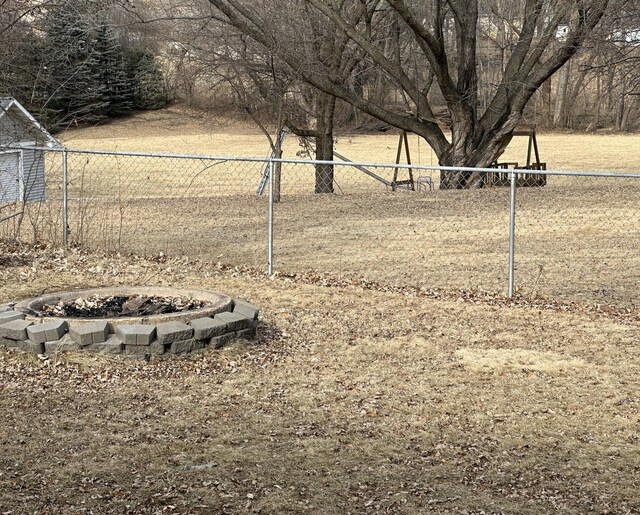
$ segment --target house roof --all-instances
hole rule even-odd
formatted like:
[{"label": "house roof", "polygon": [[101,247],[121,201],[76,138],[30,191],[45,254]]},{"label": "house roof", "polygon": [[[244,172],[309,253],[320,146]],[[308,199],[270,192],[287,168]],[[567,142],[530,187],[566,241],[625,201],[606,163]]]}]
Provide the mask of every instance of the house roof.
[{"label": "house roof", "polygon": [[62,147],[62,144],[51,135],[16,99],[9,97],[0,97],[0,119],[4,116],[9,116],[15,121],[19,121],[26,127],[30,127],[34,129],[34,132],[39,133],[44,137],[47,146],[52,147]]}]

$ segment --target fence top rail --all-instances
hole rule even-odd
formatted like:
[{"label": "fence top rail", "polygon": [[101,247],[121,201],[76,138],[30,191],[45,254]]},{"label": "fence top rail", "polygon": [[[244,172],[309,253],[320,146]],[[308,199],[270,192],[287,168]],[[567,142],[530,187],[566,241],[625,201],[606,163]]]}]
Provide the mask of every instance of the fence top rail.
[{"label": "fence top rail", "polygon": [[340,167],[394,168],[430,171],[455,171],[485,173],[506,173],[559,176],[599,177],[640,179],[640,172],[636,173],[617,171],[552,170],[505,169],[474,167],[385,163],[308,160],[280,158],[269,158],[183,154],[135,152],[85,149],[71,148],[58,148],[24,145],[9,145],[1,148],[12,150],[21,150],[25,149],[38,150],[49,152],[87,154],[126,157],[139,157],[177,159],[192,159],[225,162],[242,162],[265,163],[272,162],[288,164],[313,165],[329,165]]}]

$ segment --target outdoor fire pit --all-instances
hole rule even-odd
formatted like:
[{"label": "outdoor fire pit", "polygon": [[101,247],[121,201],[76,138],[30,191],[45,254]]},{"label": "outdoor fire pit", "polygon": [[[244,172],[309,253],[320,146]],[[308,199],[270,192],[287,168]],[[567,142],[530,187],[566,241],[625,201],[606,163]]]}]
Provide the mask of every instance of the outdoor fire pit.
[{"label": "outdoor fire pit", "polygon": [[40,355],[50,355],[58,352],[79,351],[113,355],[121,355],[149,359],[153,357],[185,354],[210,347],[218,348],[237,338],[250,339],[255,337],[259,311],[257,307],[247,302],[220,293],[198,290],[155,287],[114,287],[49,294],[17,303],[0,306],[0,345]]}]

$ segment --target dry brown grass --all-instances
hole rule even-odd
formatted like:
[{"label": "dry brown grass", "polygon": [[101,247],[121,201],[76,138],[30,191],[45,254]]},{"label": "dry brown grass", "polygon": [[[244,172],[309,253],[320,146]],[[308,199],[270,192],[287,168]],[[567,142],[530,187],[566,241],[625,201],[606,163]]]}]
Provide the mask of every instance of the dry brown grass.
[{"label": "dry brown grass", "polygon": [[262,307],[262,337],[257,345],[237,344],[223,351],[177,361],[148,364],[67,358],[45,365],[34,359],[0,351],[0,509],[16,513],[428,513],[634,513],[639,511],[640,369],[638,326],[599,316],[563,313],[550,309],[506,308],[484,303],[433,300],[358,288],[328,288],[246,273],[224,272],[210,265],[179,260],[153,261],[45,251],[4,257],[0,271],[0,302],[53,290],[114,284],[151,284],[207,288],[250,299]]},{"label": "dry brown grass", "polygon": [[[160,111],[140,114],[130,119],[90,129],[73,129],[60,136],[67,146],[74,148],[148,152],[152,151],[226,156],[265,157],[269,152],[268,140],[253,125],[227,122],[186,111],[177,107]],[[538,136],[542,160],[548,163],[549,169],[570,170],[617,170],[636,173],[640,171],[640,134],[597,134],[543,133]],[[354,161],[385,163],[391,163],[395,161],[399,135],[391,133],[370,134],[338,134],[336,149]],[[411,136],[410,145],[414,163],[425,165],[436,165],[437,161],[428,145],[416,136]],[[519,137],[514,139],[504,156],[504,161],[516,161],[523,163],[526,159],[526,138]],[[284,158],[294,158],[300,149],[296,137],[290,136],[284,148]]]},{"label": "dry brown grass", "polygon": [[[275,211],[275,270],[281,272],[303,272],[311,270],[393,284],[401,284],[427,288],[505,290],[508,243],[508,191],[502,188],[477,192],[436,192],[425,195],[363,192],[333,196],[286,195]],[[545,188],[519,191],[517,230],[517,286],[520,294],[599,303],[637,305],[640,280],[640,212],[637,204],[640,182],[585,179],[575,187],[553,183]],[[150,255],[181,255],[264,269],[267,255],[267,200],[250,194],[209,197],[114,199],[70,203],[71,241],[92,248],[114,250]],[[60,204],[49,203],[33,224],[41,238],[60,240]],[[24,231],[33,229],[28,217]]]},{"label": "dry brown grass", "polygon": [[[355,169],[341,168],[336,173],[338,196],[313,196],[313,167],[301,165],[283,166],[283,202],[275,207],[275,268],[281,272],[317,271],[360,277],[389,284],[406,284],[428,288],[505,290],[508,235],[508,190],[503,188],[477,192],[390,193]],[[232,264],[265,267],[266,257],[266,200],[254,195],[262,165],[253,163],[70,155],[71,241],[93,248],[147,254],[184,255]],[[637,305],[640,280],[640,211],[638,207],[640,181],[551,177],[547,187],[519,189],[517,236],[517,287],[522,295],[540,295],[584,302]],[[145,150],[254,156],[266,156],[267,140],[251,127],[221,122],[173,108],[94,128],[68,132],[63,138],[69,146],[141,151]],[[640,171],[640,135],[597,135],[541,134],[540,148],[550,168]],[[397,135],[341,135],[337,148],[356,160],[393,161]],[[60,203],[51,202],[30,208],[22,235],[60,241]],[[48,196],[60,198],[60,161],[50,158]],[[504,159],[524,160],[526,139],[516,139]],[[291,137],[284,154],[294,158],[297,142]],[[420,162],[428,164],[431,159],[422,143]],[[375,170],[390,180],[392,167]]]},{"label": "dry brown grass", "polygon": [[[118,284],[167,285],[213,289],[251,300],[262,308],[261,338],[257,344],[241,343],[193,358],[150,364],[69,356],[45,362],[0,350],[0,511],[16,513],[539,513],[639,513],[640,361],[637,315],[628,319],[559,310],[552,304],[515,308],[449,295],[442,300],[359,287],[325,287],[277,277],[273,278],[186,259],[147,259],[31,249],[11,251],[0,252],[0,302],[25,298],[47,291]],[[355,188],[333,198],[308,195],[308,177],[299,169],[276,213],[276,269],[329,271],[393,284],[501,289],[505,280],[507,190],[414,195]],[[519,190],[518,284],[526,295],[541,293],[566,298],[629,304],[638,298],[638,186],[593,180],[573,184],[559,180],[542,189]],[[96,178],[96,193],[109,192],[110,201],[72,204],[72,237],[90,245],[157,254],[161,251],[262,267],[265,256],[265,200],[233,191],[237,182],[228,182],[226,196],[212,195],[205,188],[187,198],[158,198],[156,190],[163,170],[147,180],[143,170],[127,172],[132,189],[118,192],[116,167],[108,167],[107,181]],[[223,126],[170,109],[109,126],[67,134],[69,146],[247,155],[266,155],[266,143],[248,128]],[[542,135],[543,156],[556,168],[639,169],[638,137]],[[395,155],[395,136],[341,136],[338,147],[357,160],[390,160]],[[25,225],[41,236],[59,237],[59,204],[51,202]]]}]

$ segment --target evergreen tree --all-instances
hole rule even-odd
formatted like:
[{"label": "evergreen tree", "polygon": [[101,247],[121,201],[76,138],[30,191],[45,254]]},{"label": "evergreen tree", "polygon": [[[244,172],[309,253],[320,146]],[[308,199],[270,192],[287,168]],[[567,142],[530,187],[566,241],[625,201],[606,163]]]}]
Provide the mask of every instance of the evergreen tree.
[{"label": "evergreen tree", "polygon": [[129,75],[134,85],[134,100],[136,109],[145,110],[149,110],[158,109],[167,103],[163,74],[152,53],[143,49],[142,51],[133,52],[130,56]]},{"label": "evergreen tree", "polygon": [[166,98],[163,74],[151,51],[134,47],[131,43],[123,47],[116,31],[110,23],[109,3],[102,0],[54,0],[47,5],[43,22],[39,24],[40,34],[27,26],[21,27],[19,21],[11,35],[11,45],[7,44],[7,38],[0,39],[0,95],[15,96],[51,130],[58,130],[73,124],[97,123],[109,117],[125,115],[135,110],[156,109],[166,104]]},{"label": "evergreen tree", "polygon": [[107,87],[103,84],[99,68],[98,56],[95,50],[95,38],[91,16],[91,11],[94,6],[92,0],[58,0],[48,14],[46,28],[46,42],[45,59],[47,71],[48,94],[49,98],[46,104],[55,114],[54,128],[59,128],[74,123],[96,123],[105,117],[104,112],[109,103],[106,94]]},{"label": "evergreen tree", "polygon": [[98,79],[104,88],[103,94],[104,100],[107,104],[103,110],[103,114],[110,116],[120,116],[131,112],[134,107],[134,84],[127,72],[127,63],[117,37],[104,14],[99,17],[95,38],[94,51],[96,55]]}]

